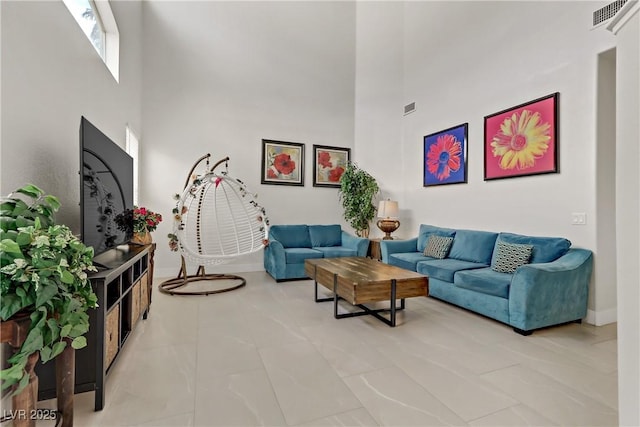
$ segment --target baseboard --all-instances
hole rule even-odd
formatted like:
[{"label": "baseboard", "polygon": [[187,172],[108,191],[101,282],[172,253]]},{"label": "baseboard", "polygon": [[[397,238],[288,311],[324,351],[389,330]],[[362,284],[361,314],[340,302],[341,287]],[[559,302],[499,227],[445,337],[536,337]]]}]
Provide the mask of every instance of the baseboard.
[{"label": "baseboard", "polygon": [[586,318],[584,320],[586,323],[597,326],[602,326],[608,324],[617,322],[617,308],[607,310],[599,311],[588,310]]},{"label": "baseboard", "polygon": [[[264,271],[264,268],[262,264],[224,264],[215,266],[209,266],[205,268],[207,273],[232,274],[240,274],[244,272],[253,272]],[[163,278],[161,279],[173,278],[177,276],[179,272],[179,268],[174,267],[168,268],[158,268],[156,264],[154,268],[154,279]],[[195,270],[193,271],[189,270],[189,274],[195,274]]]}]

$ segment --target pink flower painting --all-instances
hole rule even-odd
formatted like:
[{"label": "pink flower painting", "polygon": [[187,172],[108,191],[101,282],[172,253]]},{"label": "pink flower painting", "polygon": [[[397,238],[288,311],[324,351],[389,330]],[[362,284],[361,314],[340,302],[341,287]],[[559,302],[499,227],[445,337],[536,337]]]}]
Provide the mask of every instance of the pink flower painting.
[{"label": "pink flower painting", "polygon": [[510,177],[557,172],[557,139],[556,135],[557,105],[558,93],[504,111],[485,118],[485,180]]}]

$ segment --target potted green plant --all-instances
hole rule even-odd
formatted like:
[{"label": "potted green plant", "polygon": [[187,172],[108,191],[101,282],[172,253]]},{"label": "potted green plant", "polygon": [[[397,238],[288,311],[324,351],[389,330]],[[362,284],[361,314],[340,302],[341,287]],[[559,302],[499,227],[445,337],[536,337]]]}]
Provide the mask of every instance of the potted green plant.
[{"label": "potted green plant", "polygon": [[43,363],[56,357],[70,344],[75,350],[86,346],[85,334],[89,328],[88,309],[97,307],[97,298],[87,277],[87,271],[97,271],[92,263],[93,249],[84,245],[67,226],[55,224],[54,213],[61,207],[57,197],[45,194],[40,188],[30,184],[1,199],[0,206],[0,270],[1,274],[0,283],[0,321],[7,321],[19,316],[29,316],[30,324],[26,337],[22,345],[8,360],[9,367],[1,371],[2,390],[15,386],[14,394],[18,393],[30,382],[25,367],[30,354],[37,352]]},{"label": "potted green plant", "polygon": [[359,237],[368,237],[369,233],[371,220],[375,217],[376,211],[373,201],[379,191],[379,187],[375,178],[352,162],[349,162],[345,170],[340,179],[340,186],[339,195],[344,211],[344,217],[354,229]]}]

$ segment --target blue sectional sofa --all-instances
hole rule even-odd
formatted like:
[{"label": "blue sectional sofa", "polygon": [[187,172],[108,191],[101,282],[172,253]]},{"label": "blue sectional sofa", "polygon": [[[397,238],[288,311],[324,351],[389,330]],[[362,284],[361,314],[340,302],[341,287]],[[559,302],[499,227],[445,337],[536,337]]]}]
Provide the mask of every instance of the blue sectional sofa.
[{"label": "blue sectional sofa", "polygon": [[[383,240],[380,245],[383,262],[421,273],[429,276],[429,296],[437,298],[481,314],[512,326],[516,332],[527,335],[536,329],[583,319],[587,312],[589,284],[593,267],[592,251],[571,247],[571,242],[565,238],[525,236],[516,234],[445,228],[422,224],[417,237],[407,240]],[[443,259],[424,255],[425,248],[429,247],[428,253],[433,256],[434,243],[452,242]],[[504,272],[503,262],[514,268],[514,272]],[[513,265],[508,264],[519,256],[523,257]]]},{"label": "blue sectional sofa", "polygon": [[355,256],[366,257],[369,244],[369,239],[354,236],[342,230],[340,225],[272,225],[269,230],[269,242],[264,251],[264,268],[277,281],[300,279],[307,278],[304,269],[304,263],[306,259],[319,258],[351,257]]}]

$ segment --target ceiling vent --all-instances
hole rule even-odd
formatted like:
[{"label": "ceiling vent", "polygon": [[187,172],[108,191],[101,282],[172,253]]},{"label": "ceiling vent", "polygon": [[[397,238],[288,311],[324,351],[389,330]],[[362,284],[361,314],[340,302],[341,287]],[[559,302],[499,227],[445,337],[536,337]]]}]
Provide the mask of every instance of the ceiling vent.
[{"label": "ceiling vent", "polygon": [[404,106],[404,115],[410,114],[416,110],[416,106],[415,102],[413,102]]},{"label": "ceiling vent", "polygon": [[593,28],[598,27],[611,19],[625,4],[629,0],[617,0],[593,12]]}]

